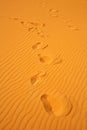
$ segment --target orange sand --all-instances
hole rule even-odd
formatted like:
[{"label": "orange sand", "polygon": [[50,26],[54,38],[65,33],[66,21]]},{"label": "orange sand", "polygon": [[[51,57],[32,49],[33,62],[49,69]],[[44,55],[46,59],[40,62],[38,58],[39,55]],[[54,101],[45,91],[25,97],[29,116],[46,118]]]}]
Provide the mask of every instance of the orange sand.
[{"label": "orange sand", "polygon": [[0,130],[87,130],[87,0],[20,0],[2,0],[0,3]]}]

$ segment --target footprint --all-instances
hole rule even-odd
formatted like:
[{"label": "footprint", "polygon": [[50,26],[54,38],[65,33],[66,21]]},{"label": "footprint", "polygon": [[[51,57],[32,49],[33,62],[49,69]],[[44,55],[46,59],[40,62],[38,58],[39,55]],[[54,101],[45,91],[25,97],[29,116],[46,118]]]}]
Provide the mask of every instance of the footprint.
[{"label": "footprint", "polygon": [[17,21],[23,25],[26,23],[22,20],[16,17],[14,18],[8,18],[11,20]]},{"label": "footprint", "polygon": [[46,72],[44,71],[38,71],[38,77],[42,78],[42,77],[46,76]]},{"label": "footprint", "polygon": [[38,72],[33,76],[32,76],[30,80],[31,80],[31,84],[34,85],[36,85],[46,74],[46,72],[44,71],[40,71]]},{"label": "footprint", "polygon": [[59,13],[59,10],[57,9],[49,9],[49,12],[50,16],[54,17],[58,17]]},{"label": "footprint", "polygon": [[32,46],[32,49],[39,49],[41,42],[38,42]]},{"label": "footprint", "polygon": [[48,47],[48,46],[49,45],[44,43],[39,42],[35,43],[32,47],[32,49],[35,49],[33,50],[38,49],[44,49]]},{"label": "footprint", "polygon": [[63,60],[60,56],[56,58],[55,58],[53,62],[53,65],[60,64],[64,61]]},{"label": "footprint", "polygon": [[79,31],[81,29],[78,27],[74,27],[75,32],[76,31]]},{"label": "footprint", "polygon": [[29,27],[28,29],[28,33],[29,32],[36,30],[32,27]]},{"label": "footprint", "polygon": [[13,19],[12,17],[8,19],[12,20],[17,21],[25,27],[28,31],[28,32],[32,32],[30,31],[35,32],[36,32],[36,34],[42,38],[43,37],[44,39],[45,35],[43,31],[43,28],[47,25],[45,23],[35,22],[30,21],[26,20],[24,20],[21,18],[14,17]]},{"label": "footprint", "polygon": [[[13,18],[15,21],[20,20],[17,17]],[[11,18],[12,19],[12,18]]]},{"label": "footprint", "polygon": [[24,21],[20,21],[20,22],[23,26],[25,22]]},{"label": "footprint", "polygon": [[78,27],[76,27],[72,25],[68,25],[68,29],[69,28],[73,30],[78,31],[81,29]]},{"label": "footprint", "polygon": [[41,63],[43,63],[50,64],[52,61],[53,60],[49,57],[41,54],[38,54],[39,59]]},{"label": "footprint", "polygon": [[43,22],[42,27],[46,27],[46,24],[44,23]]},{"label": "footprint", "polygon": [[71,30],[79,31],[81,29],[77,26],[73,26],[75,25],[71,24],[72,21],[70,20],[66,20],[65,23],[66,23],[68,28],[73,29]]},{"label": "footprint", "polygon": [[42,29],[38,27],[37,29],[36,27],[36,34],[42,38],[46,37],[45,36],[44,33]]},{"label": "footprint", "polygon": [[37,74],[31,77],[31,83],[32,85],[36,85],[39,81],[38,76],[38,74]]},{"label": "footprint", "polygon": [[41,100],[44,108],[46,112],[51,113],[52,113],[56,116],[58,117],[62,116],[66,116],[69,115],[72,109],[72,104],[71,103],[67,98],[67,97],[62,94],[59,93],[57,96],[49,95],[45,94],[41,96]]},{"label": "footprint", "polygon": [[41,49],[45,49],[49,46],[48,45],[47,43],[43,43],[41,46]]}]

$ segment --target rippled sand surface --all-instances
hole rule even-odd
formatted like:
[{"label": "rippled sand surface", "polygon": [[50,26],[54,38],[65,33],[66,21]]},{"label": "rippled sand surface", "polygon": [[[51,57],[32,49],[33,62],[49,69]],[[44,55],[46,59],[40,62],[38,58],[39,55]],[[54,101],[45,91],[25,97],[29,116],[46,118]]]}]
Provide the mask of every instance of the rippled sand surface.
[{"label": "rippled sand surface", "polygon": [[4,0],[0,2],[0,130],[87,130],[87,0],[23,0],[19,1],[17,0]]}]

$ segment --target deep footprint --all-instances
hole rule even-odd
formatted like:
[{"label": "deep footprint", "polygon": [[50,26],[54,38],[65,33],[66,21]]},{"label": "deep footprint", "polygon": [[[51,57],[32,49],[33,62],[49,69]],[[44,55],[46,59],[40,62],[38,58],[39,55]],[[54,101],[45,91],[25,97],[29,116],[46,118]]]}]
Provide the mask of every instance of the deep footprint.
[{"label": "deep footprint", "polygon": [[46,112],[51,113],[52,113],[56,116],[58,117],[62,116],[66,116],[69,115],[72,109],[72,104],[71,103],[67,98],[67,97],[61,94],[59,94],[56,96],[54,96],[45,94],[41,96],[41,100],[44,108]]}]

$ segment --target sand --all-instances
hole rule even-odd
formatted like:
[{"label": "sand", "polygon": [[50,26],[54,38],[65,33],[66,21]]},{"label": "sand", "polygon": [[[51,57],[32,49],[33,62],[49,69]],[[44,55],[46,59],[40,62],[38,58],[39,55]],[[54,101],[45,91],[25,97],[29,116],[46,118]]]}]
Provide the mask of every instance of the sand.
[{"label": "sand", "polygon": [[4,0],[0,2],[0,130],[87,130],[87,1],[85,0],[20,0],[22,1],[15,0]]}]

